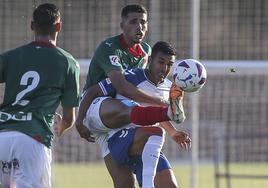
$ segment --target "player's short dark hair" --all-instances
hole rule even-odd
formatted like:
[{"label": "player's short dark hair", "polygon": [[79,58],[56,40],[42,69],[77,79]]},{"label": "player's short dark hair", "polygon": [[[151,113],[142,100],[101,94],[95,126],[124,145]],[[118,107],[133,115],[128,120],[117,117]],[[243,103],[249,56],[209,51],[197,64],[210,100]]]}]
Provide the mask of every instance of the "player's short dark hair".
[{"label": "player's short dark hair", "polygon": [[52,34],[54,31],[55,33],[55,23],[57,23],[60,19],[60,12],[56,5],[49,3],[45,3],[40,5],[34,10],[33,15],[33,21],[39,32],[40,32],[43,34]]},{"label": "player's short dark hair", "polygon": [[132,5],[128,5],[123,8],[121,12],[121,18],[125,18],[127,17],[129,13],[143,13],[148,14],[148,13],[145,7],[141,5],[135,4],[130,4]]},{"label": "player's short dark hair", "polygon": [[152,49],[152,52],[151,57],[153,58],[158,52],[162,52],[162,53],[170,55],[174,55],[174,56],[176,55],[176,51],[174,47],[169,43],[164,41],[157,41],[159,42],[155,43]]}]

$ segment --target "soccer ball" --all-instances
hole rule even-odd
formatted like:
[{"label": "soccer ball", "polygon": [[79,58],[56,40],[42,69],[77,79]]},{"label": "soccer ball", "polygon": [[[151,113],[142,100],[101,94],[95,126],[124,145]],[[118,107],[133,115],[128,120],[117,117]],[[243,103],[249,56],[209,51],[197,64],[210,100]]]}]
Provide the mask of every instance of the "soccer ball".
[{"label": "soccer ball", "polygon": [[199,61],[192,59],[186,59],[184,60],[179,62],[175,65],[173,74],[173,78],[177,86],[179,86],[183,91],[188,92],[193,92],[197,91],[204,86],[205,83],[207,78],[207,73],[205,68]]}]

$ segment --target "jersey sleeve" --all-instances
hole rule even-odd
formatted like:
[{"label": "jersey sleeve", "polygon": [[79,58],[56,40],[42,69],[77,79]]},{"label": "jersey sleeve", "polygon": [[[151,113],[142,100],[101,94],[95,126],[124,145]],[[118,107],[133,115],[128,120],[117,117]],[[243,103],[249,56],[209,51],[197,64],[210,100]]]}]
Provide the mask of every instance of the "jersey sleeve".
[{"label": "jersey sleeve", "polygon": [[61,102],[63,107],[75,107],[79,105],[80,92],[79,91],[79,79],[80,69],[79,65],[77,61],[73,59],[69,64],[66,77],[64,91],[63,96]]},{"label": "jersey sleeve", "polygon": [[[138,69],[134,69],[126,70],[124,74],[124,75],[127,81],[131,83],[132,84],[137,87],[140,83],[146,80],[146,77],[144,75],[143,69],[140,69],[136,68]],[[108,78],[106,78],[106,79],[99,82],[98,84],[102,91],[105,96],[110,96],[114,97],[116,94],[116,90],[113,86],[111,80]]]},{"label": "jersey sleeve", "polygon": [[125,74],[125,77],[127,81],[131,83],[135,86],[137,87],[140,83],[146,80],[147,80],[144,74],[144,70],[139,68],[134,69],[126,70],[124,74]]},{"label": "jersey sleeve", "polygon": [[116,91],[112,84],[110,79],[108,78],[106,78],[106,79],[99,82],[98,84],[101,89],[104,96],[110,96],[114,97],[116,95]]},{"label": "jersey sleeve", "polygon": [[98,66],[104,71],[106,75],[111,71],[114,70],[118,70],[123,71],[123,68],[120,62],[120,59],[117,53],[116,52],[116,48],[112,45],[105,41],[101,43],[97,50],[96,50],[94,59],[96,59],[98,63]]}]

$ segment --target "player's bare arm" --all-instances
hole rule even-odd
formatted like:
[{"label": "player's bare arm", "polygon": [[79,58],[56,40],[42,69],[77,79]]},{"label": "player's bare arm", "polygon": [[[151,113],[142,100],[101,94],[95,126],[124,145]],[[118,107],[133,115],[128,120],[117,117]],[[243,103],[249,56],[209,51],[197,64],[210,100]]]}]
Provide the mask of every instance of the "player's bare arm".
[{"label": "player's bare arm", "polygon": [[126,80],[123,74],[118,70],[113,70],[108,73],[108,76],[112,83],[112,84],[118,93],[128,98],[137,102],[146,103],[154,105],[162,105],[160,106],[166,105],[165,101],[164,101],[161,99],[147,94],[138,89]]},{"label": "player's bare arm", "polygon": [[103,91],[102,93],[101,89],[98,84],[96,84],[87,89],[84,94],[79,107],[77,117],[75,121],[75,125],[78,132],[80,136],[90,142],[94,142],[95,140],[92,133],[90,132],[88,128],[84,126],[83,121],[86,115],[88,109],[93,100],[97,97],[104,96]]},{"label": "player's bare arm", "polygon": [[97,97],[104,96],[103,91],[102,93],[101,89],[98,84],[96,84],[87,89],[84,93],[79,107],[77,116],[75,124],[82,124],[84,119],[86,115],[86,113],[89,107],[93,100]]},{"label": "player's bare arm", "polygon": [[62,117],[58,114],[56,114],[56,118],[54,126],[54,133],[58,136],[62,136],[65,131],[72,127],[73,123],[74,123],[75,115],[75,108],[71,107],[73,108],[63,108]]},{"label": "player's bare arm", "polygon": [[174,141],[179,145],[181,149],[189,149],[191,146],[191,140],[189,136],[186,132],[175,129],[177,128],[169,121],[165,122],[161,122],[160,125],[163,129],[164,128]]}]

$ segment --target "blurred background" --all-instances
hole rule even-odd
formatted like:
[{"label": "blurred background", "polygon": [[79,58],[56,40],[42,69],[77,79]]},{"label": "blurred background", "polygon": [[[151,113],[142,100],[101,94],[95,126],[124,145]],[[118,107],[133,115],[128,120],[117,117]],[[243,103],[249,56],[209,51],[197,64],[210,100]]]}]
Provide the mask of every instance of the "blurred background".
[{"label": "blurred background", "polygon": [[[116,35],[121,32],[119,25],[121,9],[128,4],[138,3],[143,5],[147,8],[149,15],[149,29],[145,41],[152,45],[157,41],[162,40],[168,41],[177,48],[177,59],[194,58],[198,59],[206,66],[208,73],[207,83],[198,93],[185,95],[185,108],[187,120],[177,128],[189,132],[193,139],[193,148],[189,151],[181,151],[167,136],[164,152],[171,161],[181,188],[210,188],[214,187],[239,188],[261,188],[268,187],[268,43],[268,0],[262,0],[133,0],[49,0],[45,1],[39,0],[0,0],[0,53],[29,42],[33,39],[33,34],[30,29],[30,23],[33,10],[38,5],[46,2],[55,3],[59,8],[62,14],[63,28],[59,36],[58,45],[71,53],[81,63],[81,88],[83,87],[90,59],[99,43],[108,37]],[[53,150],[53,187],[60,188],[72,187],[109,188],[113,187],[111,180],[101,158],[99,149],[96,144],[88,143],[80,138],[76,130],[72,129],[61,138],[56,138]],[[3,96],[4,85],[0,85],[0,102]]]}]

